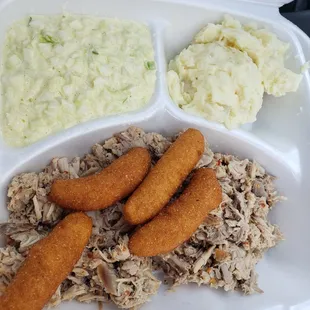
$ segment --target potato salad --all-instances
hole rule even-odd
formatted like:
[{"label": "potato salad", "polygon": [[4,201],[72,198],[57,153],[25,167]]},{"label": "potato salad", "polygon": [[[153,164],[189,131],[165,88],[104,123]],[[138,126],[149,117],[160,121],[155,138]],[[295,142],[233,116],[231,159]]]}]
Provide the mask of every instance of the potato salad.
[{"label": "potato salad", "polygon": [[254,122],[258,112],[262,106],[264,92],[277,97],[282,96],[289,92],[296,92],[302,79],[302,74],[293,72],[285,67],[285,58],[290,45],[282,41],[273,33],[254,24],[243,25],[237,20],[230,16],[226,16],[221,24],[207,24],[194,38],[193,42],[170,62],[167,77],[170,95],[174,102],[186,112],[204,117],[207,120],[224,124],[229,129],[234,129],[244,124]]}]

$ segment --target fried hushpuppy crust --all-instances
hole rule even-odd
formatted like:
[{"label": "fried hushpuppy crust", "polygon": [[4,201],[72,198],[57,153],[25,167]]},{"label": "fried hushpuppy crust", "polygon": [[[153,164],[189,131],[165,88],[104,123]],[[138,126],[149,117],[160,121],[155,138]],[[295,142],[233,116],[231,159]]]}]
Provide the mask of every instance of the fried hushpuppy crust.
[{"label": "fried hushpuppy crust", "polygon": [[48,197],[52,201],[56,203],[63,208],[68,209],[84,211],[89,211],[103,209],[108,207],[132,193],[143,180],[149,170],[151,162],[151,158],[147,149],[140,147],[130,149],[127,153],[116,160],[110,165],[97,174],[76,179],[60,180],[55,180],[52,185],[50,193]]},{"label": "fried hushpuppy crust", "polygon": [[196,165],[204,153],[204,138],[201,132],[195,129],[190,128],[183,133],[170,147],[159,160],[141,184],[127,201],[124,207],[124,218],[131,224],[136,225],[141,224],[149,220],[157,214],[169,201],[178,188]]},{"label": "fried hushpuppy crust", "polygon": [[0,309],[11,310],[41,310],[51,298],[60,284],[69,274],[80,257],[92,233],[92,219],[83,213],[72,213],[65,217],[53,230],[47,237],[39,241],[30,249],[27,257],[14,278],[0,298]]},{"label": "fried hushpuppy crust", "polygon": [[133,255],[142,256],[154,256],[167,253],[171,251],[190,238],[207,216],[209,212],[218,207],[222,200],[222,191],[219,183],[213,170],[208,168],[199,168],[194,174],[189,184],[179,198],[170,205],[164,209],[154,218],[151,221],[140,228],[132,235],[129,241],[129,250]]}]

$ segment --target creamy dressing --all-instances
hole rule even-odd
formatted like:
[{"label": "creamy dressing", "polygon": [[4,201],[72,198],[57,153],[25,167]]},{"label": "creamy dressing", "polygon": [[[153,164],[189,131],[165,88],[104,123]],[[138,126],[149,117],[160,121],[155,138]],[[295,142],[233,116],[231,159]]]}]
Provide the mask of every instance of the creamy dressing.
[{"label": "creamy dressing", "polygon": [[3,135],[7,143],[14,146],[23,146],[34,142],[50,134],[97,117],[123,113],[139,109],[149,101],[154,91],[156,76],[156,70],[153,47],[150,32],[147,26],[131,21],[111,19],[102,19],[97,17],[70,15],[57,15],[55,16],[34,16],[28,17],[13,24],[7,33],[3,54],[2,69],[2,127]]}]

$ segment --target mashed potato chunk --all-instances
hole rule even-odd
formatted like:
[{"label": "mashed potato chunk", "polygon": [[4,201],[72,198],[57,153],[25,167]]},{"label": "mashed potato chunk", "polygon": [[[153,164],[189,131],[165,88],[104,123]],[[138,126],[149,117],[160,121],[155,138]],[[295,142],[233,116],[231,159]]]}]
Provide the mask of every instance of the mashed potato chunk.
[{"label": "mashed potato chunk", "polygon": [[196,35],[191,45],[185,49],[169,63],[168,84],[170,95],[176,104],[181,108],[190,113],[197,114],[211,121],[222,123],[229,129],[235,128],[246,123],[255,122],[257,114],[262,105],[264,92],[276,96],[282,96],[289,92],[296,91],[300,83],[302,76],[284,67],[284,60],[289,44],[279,40],[276,35],[264,29],[260,29],[255,25],[243,25],[238,21],[227,15],[221,24],[209,24]]},{"label": "mashed potato chunk", "polygon": [[175,60],[170,63],[170,70],[168,73],[169,87],[170,93],[175,102],[186,111],[196,114],[199,114],[212,121],[223,123],[229,128],[233,128],[250,121],[251,122],[255,121],[257,113],[261,107],[264,89],[262,83],[261,73],[248,55],[237,50],[216,42],[217,43],[199,44],[195,44],[191,45],[177,56]]}]

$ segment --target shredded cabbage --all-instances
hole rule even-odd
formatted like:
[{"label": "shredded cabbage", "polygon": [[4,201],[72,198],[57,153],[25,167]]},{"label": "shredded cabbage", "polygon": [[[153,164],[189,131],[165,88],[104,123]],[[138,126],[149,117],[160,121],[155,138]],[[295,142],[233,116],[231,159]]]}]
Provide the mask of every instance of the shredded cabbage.
[{"label": "shredded cabbage", "polygon": [[2,90],[3,96],[2,121],[2,129],[4,138],[7,143],[14,146],[22,146],[30,144],[47,135],[75,125],[97,117],[123,113],[139,109],[149,101],[154,91],[156,76],[156,69],[150,32],[147,26],[131,21],[111,19],[102,19],[97,17],[70,15],[65,14],[54,16],[31,16],[16,22],[8,29],[3,54]]}]

